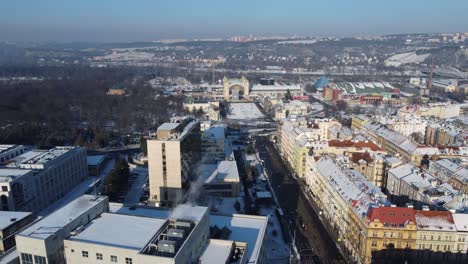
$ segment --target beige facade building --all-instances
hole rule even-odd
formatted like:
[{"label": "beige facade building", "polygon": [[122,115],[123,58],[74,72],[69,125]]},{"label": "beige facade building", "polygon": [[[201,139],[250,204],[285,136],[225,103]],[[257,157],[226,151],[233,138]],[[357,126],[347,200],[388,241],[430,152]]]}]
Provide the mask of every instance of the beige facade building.
[{"label": "beige facade building", "polygon": [[201,109],[205,114],[206,119],[211,120],[218,121],[220,118],[220,114],[219,101],[197,100],[196,100],[192,98],[189,98],[184,101],[183,106],[185,110],[191,113],[195,112]]},{"label": "beige facade building", "polygon": [[416,247],[419,251],[429,250],[419,255],[425,255],[423,256],[418,256],[421,258],[430,259],[429,251],[441,253],[443,252],[456,253],[456,248],[455,244],[457,236],[456,226],[451,213],[447,211],[425,211],[415,210],[416,222],[418,227],[417,230],[417,236]]},{"label": "beige facade building", "polygon": [[160,126],[156,133],[157,139],[147,141],[148,151],[148,162],[150,190],[150,201],[158,206],[173,206],[183,201],[185,192],[194,178],[192,171],[194,164],[199,161],[200,151],[200,129],[198,120],[186,119],[179,123],[165,123]]},{"label": "beige facade building", "polygon": [[249,82],[244,76],[240,79],[229,79],[226,77],[224,77],[223,82],[223,89],[224,99],[227,100],[237,100],[247,98],[249,98],[250,87]]}]

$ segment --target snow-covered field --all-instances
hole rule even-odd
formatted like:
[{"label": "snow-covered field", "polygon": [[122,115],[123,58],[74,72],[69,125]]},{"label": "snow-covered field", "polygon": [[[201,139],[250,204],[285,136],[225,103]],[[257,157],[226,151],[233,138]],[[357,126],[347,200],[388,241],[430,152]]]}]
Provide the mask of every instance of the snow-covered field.
[{"label": "snow-covered field", "polygon": [[230,104],[229,105],[229,110],[228,108],[227,118],[232,119],[243,120],[264,118],[264,116],[262,113],[254,103],[232,103]]},{"label": "snow-covered field", "polygon": [[432,54],[425,53],[423,54],[419,54],[419,55],[414,52],[409,52],[405,53],[397,54],[388,58],[383,63],[387,66],[393,66],[397,67],[404,64],[415,63],[420,63],[422,62]]}]

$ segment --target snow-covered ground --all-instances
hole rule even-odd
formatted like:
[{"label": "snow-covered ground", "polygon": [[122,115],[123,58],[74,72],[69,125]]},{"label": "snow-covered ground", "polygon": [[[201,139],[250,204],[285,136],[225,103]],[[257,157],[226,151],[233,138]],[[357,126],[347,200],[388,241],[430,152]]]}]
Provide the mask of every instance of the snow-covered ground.
[{"label": "snow-covered ground", "polygon": [[[223,214],[239,214],[243,213],[244,204],[244,200],[243,197],[226,197],[210,196],[206,196],[205,198],[205,202],[204,206],[205,206],[209,207],[211,212]],[[236,201],[239,202],[240,206],[240,210],[238,212],[235,208],[235,205]]]},{"label": "snow-covered ground", "polygon": [[404,64],[415,63],[420,63],[422,62],[432,54],[426,53],[417,55],[416,52],[408,52],[406,53],[397,54],[388,58],[383,63],[387,66],[393,66],[397,67]]},{"label": "snow-covered ground", "polygon": [[228,108],[227,118],[231,119],[242,120],[258,119],[266,117],[262,114],[262,113],[254,103],[233,103],[229,104],[229,110]]},{"label": "snow-covered ground", "polygon": [[57,210],[84,194],[96,183],[100,180],[103,180],[106,175],[112,170],[115,164],[115,160],[113,159],[106,164],[106,166],[98,177],[90,177],[78,185],[70,191],[62,198],[40,212],[39,211],[38,216],[45,216]]},{"label": "snow-covered ground", "polygon": [[[276,206],[274,202],[271,204],[260,204],[259,215],[269,216],[269,221],[267,230],[268,234],[266,240],[265,239],[267,254],[267,263],[289,263],[290,249],[289,245],[285,242],[279,221],[275,213]],[[249,191],[252,196],[255,191],[270,191],[268,184],[266,175],[263,173],[263,169],[257,155],[253,154],[244,156],[246,163],[256,167],[259,174],[257,180]]]},{"label": "snow-covered ground", "polygon": [[259,215],[270,215],[269,219],[266,238],[264,243],[266,243],[267,257],[267,263],[289,263],[290,251],[290,246],[284,241],[282,232],[279,221],[277,217],[274,212],[274,208],[260,208]]},{"label": "snow-covered ground", "polygon": [[128,191],[127,195],[125,199],[125,204],[135,204],[139,203],[140,197],[142,196],[145,183],[147,182],[148,176],[148,168],[146,167],[137,167],[135,168],[131,168],[130,171],[132,173],[137,173],[138,175]]}]

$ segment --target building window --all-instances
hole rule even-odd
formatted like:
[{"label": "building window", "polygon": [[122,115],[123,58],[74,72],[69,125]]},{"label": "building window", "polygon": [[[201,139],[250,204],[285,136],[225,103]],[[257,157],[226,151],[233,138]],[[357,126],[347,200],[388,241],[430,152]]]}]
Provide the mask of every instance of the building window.
[{"label": "building window", "polygon": [[7,192],[8,191],[8,187],[6,186],[2,186],[2,191]]},{"label": "building window", "polygon": [[387,233],[385,231],[383,234],[383,237],[387,237]]},{"label": "building window", "polygon": [[377,247],[377,241],[376,240],[372,240],[372,247]]},{"label": "building window", "polygon": [[46,260],[45,257],[39,256],[34,256],[34,260],[35,264],[46,264]]},{"label": "building window", "polygon": [[33,259],[31,254],[29,254],[21,253],[21,260],[22,264],[33,264]]},{"label": "building window", "polygon": [[82,251],[82,255],[84,258],[88,258],[88,251]]},{"label": "building window", "polygon": [[378,232],[373,232],[373,237],[377,237],[378,236]]},{"label": "building window", "polygon": [[132,259],[133,258],[125,258],[125,263],[128,264],[133,264]]},{"label": "building window", "polygon": [[103,255],[100,253],[96,253],[96,259],[99,260],[103,260]]},{"label": "building window", "polygon": [[110,258],[111,262],[117,262],[117,256],[111,255]]}]

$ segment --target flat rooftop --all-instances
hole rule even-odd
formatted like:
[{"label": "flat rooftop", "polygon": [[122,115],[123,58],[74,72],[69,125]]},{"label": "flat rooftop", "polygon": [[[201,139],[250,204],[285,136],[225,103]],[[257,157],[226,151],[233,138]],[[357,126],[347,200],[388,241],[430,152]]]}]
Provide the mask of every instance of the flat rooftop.
[{"label": "flat rooftop", "polygon": [[75,219],[107,198],[103,196],[83,195],[56,211],[45,217],[36,223],[19,233],[18,235],[28,237],[44,240],[53,235],[59,230],[66,226],[70,221],[70,219]]},{"label": "flat rooftop", "polygon": [[94,220],[80,233],[74,236],[70,236],[67,240],[72,241],[82,242],[129,249],[138,250],[142,249],[161,228],[163,227],[167,220],[153,218],[107,213],[103,213],[102,215]]},{"label": "flat rooftop", "polygon": [[56,147],[49,150],[34,150],[28,151],[19,156],[16,157],[12,160],[14,161],[7,166],[12,167],[20,167],[25,168],[32,167],[35,165],[44,165],[53,160],[65,154],[76,147]]},{"label": "flat rooftop", "polygon": [[0,230],[3,230],[12,225],[22,220],[32,214],[29,212],[20,212],[6,211],[2,211],[0,214]]},{"label": "flat rooftop", "polygon": [[210,215],[209,218],[210,226],[216,225],[220,228],[227,227],[232,231],[228,239],[235,241],[239,241],[247,243],[247,247],[245,255],[246,257],[247,263],[256,263],[259,257],[260,249],[264,239],[268,222],[268,217],[232,214],[232,216],[228,215]]},{"label": "flat rooftop", "polygon": [[211,138],[220,139],[224,139],[225,137],[225,131],[224,127],[220,126],[212,126],[204,132],[203,136]]},{"label": "flat rooftop", "polygon": [[0,154],[2,153],[10,150],[20,146],[21,145],[16,145],[4,144],[0,144]]},{"label": "flat rooftop", "polygon": [[24,175],[25,175],[32,171],[30,170],[24,169],[20,169],[5,167],[0,167],[0,182],[9,182],[14,180]]},{"label": "flat rooftop", "polygon": [[159,126],[157,130],[173,130],[177,128],[180,124],[181,123],[163,123],[163,124]]},{"label": "flat rooftop", "polygon": [[145,206],[141,207],[128,207],[118,203],[109,203],[109,211],[112,213],[129,215],[134,216],[148,217],[152,218],[169,219],[181,219],[199,222],[208,210],[208,208],[203,206],[194,206],[186,204],[179,204],[176,208],[168,209],[164,209],[156,207]]},{"label": "flat rooftop", "polygon": [[119,214],[147,217],[156,218],[166,219],[170,216],[170,212],[168,209],[156,207],[127,207],[120,203],[109,203],[109,212]]},{"label": "flat rooftop", "polygon": [[227,263],[230,257],[233,245],[233,241],[227,240],[220,240],[210,239],[207,247],[201,256],[199,260],[199,264],[210,264]]},{"label": "flat rooftop", "polygon": [[237,167],[237,164],[235,160],[229,161],[231,160],[224,160],[215,165],[207,165],[206,168],[205,180],[205,184],[215,183],[230,182],[239,182],[239,175]]}]

